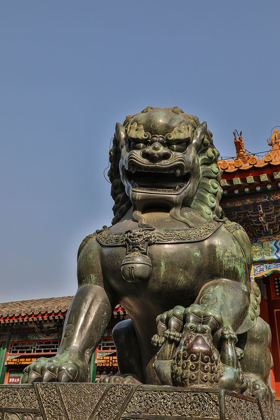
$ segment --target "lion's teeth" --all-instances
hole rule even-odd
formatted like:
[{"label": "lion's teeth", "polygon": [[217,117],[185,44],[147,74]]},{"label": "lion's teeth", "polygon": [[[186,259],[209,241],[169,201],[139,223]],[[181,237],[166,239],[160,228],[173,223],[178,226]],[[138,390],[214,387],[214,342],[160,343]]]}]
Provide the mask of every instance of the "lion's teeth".
[{"label": "lion's teeth", "polygon": [[134,165],[132,165],[130,169],[132,173],[135,173],[136,171],[136,166]]},{"label": "lion's teeth", "polygon": [[178,169],[175,171],[175,175],[178,177],[179,177],[181,173],[180,169]]}]

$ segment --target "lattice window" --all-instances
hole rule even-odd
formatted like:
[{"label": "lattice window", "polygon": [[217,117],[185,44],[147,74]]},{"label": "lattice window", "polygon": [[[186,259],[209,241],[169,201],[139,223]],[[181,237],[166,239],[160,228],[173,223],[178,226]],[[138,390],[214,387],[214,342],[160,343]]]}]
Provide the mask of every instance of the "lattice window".
[{"label": "lattice window", "polygon": [[9,354],[41,354],[56,353],[59,346],[60,341],[58,340],[52,340],[51,341],[47,341],[25,342],[12,342],[10,347]]},{"label": "lattice window", "polygon": [[57,352],[59,345],[59,341],[42,341],[44,342],[39,341],[37,342],[36,342],[34,347],[35,353],[42,353]]},{"label": "lattice window", "polygon": [[100,343],[99,346],[99,350],[102,351],[116,351],[115,343],[114,343],[113,339],[109,338],[103,338]]}]

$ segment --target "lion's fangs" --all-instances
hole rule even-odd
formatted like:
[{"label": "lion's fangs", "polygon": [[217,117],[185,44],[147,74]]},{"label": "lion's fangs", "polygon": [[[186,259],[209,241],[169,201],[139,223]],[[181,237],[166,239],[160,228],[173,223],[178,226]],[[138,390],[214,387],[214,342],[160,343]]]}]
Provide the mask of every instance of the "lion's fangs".
[{"label": "lion's fangs", "polygon": [[[173,191],[177,193],[187,187],[190,180],[190,173],[183,175],[183,171],[178,168],[174,170],[174,168],[169,168],[147,167],[137,168],[137,165],[130,165],[130,170],[125,170],[125,176],[127,180],[131,186],[134,190],[143,191],[150,191],[164,193],[169,193]],[[135,175],[137,179],[137,173],[140,178],[144,174],[149,173],[153,175],[161,174],[167,177],[170,175],[172,179],[170,178],[166,179],[162,188],[159,186],[146,186],[147,180],[146,182],[142,180],[143,185],[142,186],[139,178],[138,182],[134,177]],[[183,181],[179,182],[174,185],[175,180],[181,177],[185,179]],[[151,180],[148,181],[151,183]],[[170,186],[167,184],[170,183]]]},{"label": "lion's fangs", "polygon": [[148,191],[154,191],[166,193],[170,193],[170,191],[175,191],[177,192],[184,188],[187,185],[182,183],[177,185],[174,187],[169,189],[151,188],[145,187],[141,187],[133,180],[130,182],[132,187],[139,190]]}]

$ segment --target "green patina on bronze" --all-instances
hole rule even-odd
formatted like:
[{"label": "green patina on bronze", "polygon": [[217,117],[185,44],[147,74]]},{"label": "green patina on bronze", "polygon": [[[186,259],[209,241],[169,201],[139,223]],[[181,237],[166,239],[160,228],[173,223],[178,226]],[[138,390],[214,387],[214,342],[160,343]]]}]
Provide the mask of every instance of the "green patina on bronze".
[{"label": "green patina on bronze", "polygon": [[116,303],[124,305],[131,319],[120,322],[114,330],[114,339],[117,347],[120,372],[118,376],[104,378],[104,382],[138,383],[193,388],[223,389],[271,401],[272,393],[268,382],[272,362],[269,350],[271,335],[269,327],[259,316],[260,291],[250,276],[252,264],[250,242],[244,230],[237,224],[224,219],[219,203],[222,191],[219,182],[221,174],[217,164],[219,154],[214,145],[212,135],[205,123],[200,124],[198,118],[185,113],[177,107],[164,109],[148,107],[140,113],[127,117],[123,125],[117,124],[110,156],[109,178],[112,184],[112,196],[115,202],[113,225],[86,237],[78,251],[78,276],[79,288],[68,312],[62,341],[57,355],[50,359],[40,359],[25,369],[24,381],[31,383],[35,381],[86,382],[89,378],[89,364],[91,356],[102,337]]}]

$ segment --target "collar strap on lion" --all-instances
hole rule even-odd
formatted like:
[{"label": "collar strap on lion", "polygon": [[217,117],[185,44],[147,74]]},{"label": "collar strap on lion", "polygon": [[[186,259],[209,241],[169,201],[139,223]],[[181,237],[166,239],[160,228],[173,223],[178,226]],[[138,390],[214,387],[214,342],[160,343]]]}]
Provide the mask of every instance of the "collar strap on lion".
[{"label": "collar strap on lion", "polygon": [[95,236],[99,244],[106,247],[128,246],[128,253],[131,246],[132,248],[134,243],[138,248],[145,247],[145,253],[148,246],[155,244],[174,244],[204,241],[216,232],[220,228],[223,223],[223,221],[212,220],[196,228],[186,229],[182,229],[162,230],[156,229],[152,231],[149,229],[138,229],[119,234],[113,234],[109,233],[107,226]]}]

